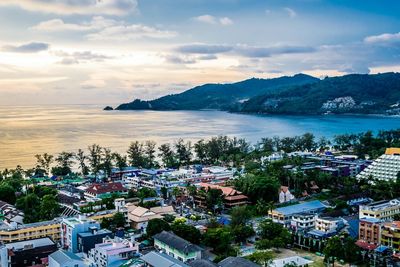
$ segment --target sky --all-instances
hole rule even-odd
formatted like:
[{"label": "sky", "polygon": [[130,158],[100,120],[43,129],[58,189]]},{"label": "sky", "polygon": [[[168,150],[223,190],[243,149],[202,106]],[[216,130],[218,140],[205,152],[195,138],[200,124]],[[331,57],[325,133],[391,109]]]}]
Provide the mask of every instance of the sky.
[{"label": "sky", "polygon": [[179,0],[0,0],[0,105],[67,104],[107,104],[114,105],[138,98],[149,100],[167,94],[178,93],[194,86],[206,83],[228,83],[253,77],[268,78],[304,73],[319,77],[343,75],[351,73],[376,73],[392,71],[400,72],[400,1],[395,0]]}]

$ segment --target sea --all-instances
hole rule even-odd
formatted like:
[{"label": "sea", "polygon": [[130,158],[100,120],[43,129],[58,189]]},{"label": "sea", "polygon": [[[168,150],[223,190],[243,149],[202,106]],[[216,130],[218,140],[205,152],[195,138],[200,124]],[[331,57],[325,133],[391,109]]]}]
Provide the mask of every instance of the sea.
[{"label": "sea", "polygon": [[277,136],[281,137],[299,135],[309,132],[313,133],[317,138],[324,136],[331,139],[338,134],[363,132],[369,130],[376,131],[400,128],[400,118],[384,116],[349,116],[345,115],[297,116],[281,116],[234,114],[221,111],[103,111],[100,105],[38,105],[34,106],[0,106],[0,170],[6,168],[15,168],[18,164],[25,168],[32,168],[35,163],[34,155],[44,153],[56,154],[63,151],[76,151],[80,148],[85,150],[90,145],[95,143],[121,153],[125,152],[132,141],[155,140],[158,144],[167,143],[172,144],[180,138],[190,141],[195,141],[221,135],[235,136],[246,139],[254,144],[262,138]]}]

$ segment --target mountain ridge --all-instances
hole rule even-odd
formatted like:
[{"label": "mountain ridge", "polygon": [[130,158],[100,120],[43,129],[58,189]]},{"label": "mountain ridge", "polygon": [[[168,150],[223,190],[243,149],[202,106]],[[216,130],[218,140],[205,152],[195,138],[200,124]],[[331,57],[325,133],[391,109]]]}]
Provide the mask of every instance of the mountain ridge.
[{"label": "mountain ridge", "polygon": [[383,114],[396,115],[400,114],[400,73],[389,72],[377,74],[351,74],[334,77],[328,77],[321,80],[305,74],[297,74],[293,76],[283,76],[278,78],[268,79],[253,78],[230,84],[206,84],[197,86],[178,94],[167,95],[153,100],[147,101],[136,99],[131,102],[119,105],[115,110],[201,110],[210,109],[246,113],[304,115],[308,114],[312,115],[333,113],[338,114],[350,113],[357,114]]},{"label": "mountain ridge", "polygon": [[274,90],[278,91],[292,85],[298,85],[316,82],[320,79],[304,74],[297,74],[293,76],[283,76],[278,78],[268,79],[253,78],[233,83],[222,84],[210,83],[194,87],[178,94],[167,95],[153,100],[147,101],[136,99],[131,102],[119,105],[115,110],[182,110],[186,109],[190,110],[209,109],[229,110],[234,106],[247,99],[255,96],[264,94]]}]

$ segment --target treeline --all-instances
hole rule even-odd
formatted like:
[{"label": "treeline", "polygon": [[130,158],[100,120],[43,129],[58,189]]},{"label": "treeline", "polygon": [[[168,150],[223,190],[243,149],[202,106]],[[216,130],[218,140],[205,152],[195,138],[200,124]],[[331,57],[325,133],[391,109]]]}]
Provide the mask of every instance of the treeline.
[{"label": "treeline", "polygon": [[103,172],[107,176],[115,166],[120,169],[129,166],[141,168],[156,168],[160,167],[177,168],[191,164],[208,164],[227,165],[235,167],[240,167],[244,166],[248,169],[258,168],[262,157],[275,152],[314,151],[323,151],[331,148],[348,153],[353,153],[363,158],[367,155],[371,158],[375,158],[381,155],[387,147],[400,147],[400,129],[396,130],[381,131],[374,135],[371,131],[358,134],[347,134],[337,135],[330,139],[323,137],[318,139],[311,133],[306,133],[301,136],[264,138],[256,144],[252,145],[244,139],[232,138],[225,136],[214,137],[208,140],[202,139],[194,143],[180,139],[173,143],[165,143],[158,146],[156,142],[150,140],[142,142],[136,141],[132,142],[127,149],[126,153],[117,153],[108,148],[95,144],[88,147],[86,151],[80,149],[76,152],[70,152],[64,151],[55,156],[47,153],[35,155],[36,163],[33,168],[23,170],[20,166],[13,170],[7,169],[0,173],[0,179],[9,178],[20,175],[31,176],[55,175],[64,176],[71,174],[76,166],[81,175],[96,174]]}]

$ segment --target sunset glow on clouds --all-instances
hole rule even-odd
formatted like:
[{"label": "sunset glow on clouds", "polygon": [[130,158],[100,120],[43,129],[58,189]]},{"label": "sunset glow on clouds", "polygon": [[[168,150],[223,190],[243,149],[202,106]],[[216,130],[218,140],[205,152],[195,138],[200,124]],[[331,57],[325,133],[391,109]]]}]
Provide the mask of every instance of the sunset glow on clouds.
[{"label": "sunset glow on clouds", "polygon": [[253,77],[274,77],[302,72],[319,77],[358,73],[398,71],[400,64],[400,4],[396,1],[346,1],[300,0],[296,1],[254,0],[151,0],[1,0],[0,8],[0,104],[61,103],[121,103],[137,98],[149,99],[166,94],[176,93],[202,83],[215,82],[230,82]]}]

